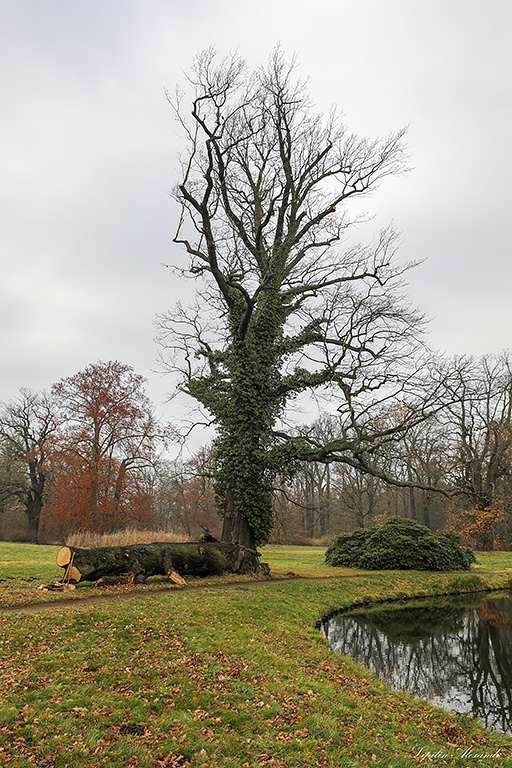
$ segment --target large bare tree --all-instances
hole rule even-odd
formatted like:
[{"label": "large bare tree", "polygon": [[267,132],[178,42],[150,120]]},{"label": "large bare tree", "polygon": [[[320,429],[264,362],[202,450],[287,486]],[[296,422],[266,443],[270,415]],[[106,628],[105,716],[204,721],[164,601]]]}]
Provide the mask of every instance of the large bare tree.
[{"label": "large bare tree", "polygon": [[[272,524],[272,489],[274,477],[299,461],[343,461],[365,471],[373,465],[365,458],[379,443],[396,439],[407,426],[422,417],[414,359],[422,320],[403,295],[402,277],[406,268],[396,263],[397,236],[391,227],[379,232],[368,245],[353,242],[351,232],[368,220],[360,211],[350,215],[350,201],[369,195],[385,177],[401,173],[406,167],[402,130],[381,139],[360,138],[349,132],[335,110],[325,117],[314,113],[308,91],[278,48],[265,65],[251,72],[237,56],[220,61],[212,49],[198,55],[187,89],[168,96],[186,139],[181,181],[173,193],[182,210],[174,242],[184,247],[190,258],[186,269],[173,268],[199,281],[196,301],[189,308],[177,307],[160,318],[160,339],[168,365],[180,374],[179,387],[202,404],[216,425],[216,490],[224,520],[223,539],[252,547],[266,540]],[[339,408],[343,430],[340,438],[327,445],[285,426],[286,407],[290,401],[313,392],[330,398],[331,409]],[[418,407],[409,409],[400,425],[382,425],[371,416],[372,407],[399,397],[417,399]]]},{"label": "large bare tree", "polygon": [[447,406],[443,416],[444,429],[451,437],[451,482],[472,506],[480,510],[495,506],[510,507],[510,479],[512,475],[511,457],[512,443],[512,361],[508,353],[497,355],[485,355],[479,358],[463,357],[452,359],[451,389],[447,394]]},{"label": "large bare tree", "polygon": [[[36,537],[39,530],[40,516],[43,508],[49,444],[58,426],[56,408],[50,395],[44,392],[40,393],[23,388],[16,399],[4,405],[0,417],[0,439],[6,456],[10,456],[11,468],[8,474],[10,482],[3,486],[10,497],[15,498],[22,504],[26,514],[29,533]],[[17,468],[23,468],[22,473]]]}]

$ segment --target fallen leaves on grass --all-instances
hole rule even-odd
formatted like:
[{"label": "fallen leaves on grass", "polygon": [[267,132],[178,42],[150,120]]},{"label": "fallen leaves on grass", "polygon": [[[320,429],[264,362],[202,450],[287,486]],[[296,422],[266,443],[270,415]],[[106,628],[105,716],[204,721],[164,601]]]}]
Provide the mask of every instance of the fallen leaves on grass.
[{"label": "fallen leaves on grass", "polygon": [[186,759],[183,755],[169,755],[165,757],[157,760],[153,763],[152,768],[186,768],[190,765],[190,761]]}]

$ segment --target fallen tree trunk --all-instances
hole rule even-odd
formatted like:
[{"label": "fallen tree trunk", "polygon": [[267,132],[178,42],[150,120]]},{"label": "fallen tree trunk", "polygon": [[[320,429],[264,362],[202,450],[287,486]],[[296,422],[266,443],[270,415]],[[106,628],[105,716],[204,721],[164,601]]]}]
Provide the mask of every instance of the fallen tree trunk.
[{"label": "fallen tree trunk", "polygon": [[57,556],[57,565],[66,569],[64,580],[76,583],[80,581],[93,581],[123,574],[132,574],[132,581],[143,581],[149,576],[161,574],[173,578],[172,574],[199,576],[215,575],[226,572],[239,573],[248,573],[263,569],[256,552],[227,542],[157,543],[114,547],[104,547],[92,549],[83,549],[64,546],[60,549]]}]

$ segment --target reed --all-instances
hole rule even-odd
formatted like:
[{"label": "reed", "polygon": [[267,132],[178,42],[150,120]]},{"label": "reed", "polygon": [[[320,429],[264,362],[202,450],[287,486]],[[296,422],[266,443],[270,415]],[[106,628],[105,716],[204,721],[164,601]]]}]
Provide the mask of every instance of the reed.
[{"label": "reed", "polygon": [[123,530],[104,534],[85,531],[74,532],[68,535],[65,539],[65,545],[70,547],[81,548],[93,548],[104,547],[125,546],[137,544],[144,544],[158,542],[170,542],[177,543],[191,541],[190,537],[185,535],[167,531],[149,530],[142,530],[134,528],[127,528]]}]

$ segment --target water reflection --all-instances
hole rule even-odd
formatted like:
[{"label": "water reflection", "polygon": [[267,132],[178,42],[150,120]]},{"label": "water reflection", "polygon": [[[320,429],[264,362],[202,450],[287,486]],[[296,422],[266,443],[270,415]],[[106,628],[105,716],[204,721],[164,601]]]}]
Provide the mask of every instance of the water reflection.
[{"label": "water reflection", "polygon": [[488,727],[512,733],[512,601],[508,592],[490,596],[410,602],[405,605],[353,612],[331,619],[323,629],[332,649],[342,655],[349,655],[397,689],[406,690],[437,705],[479,718]]}]

